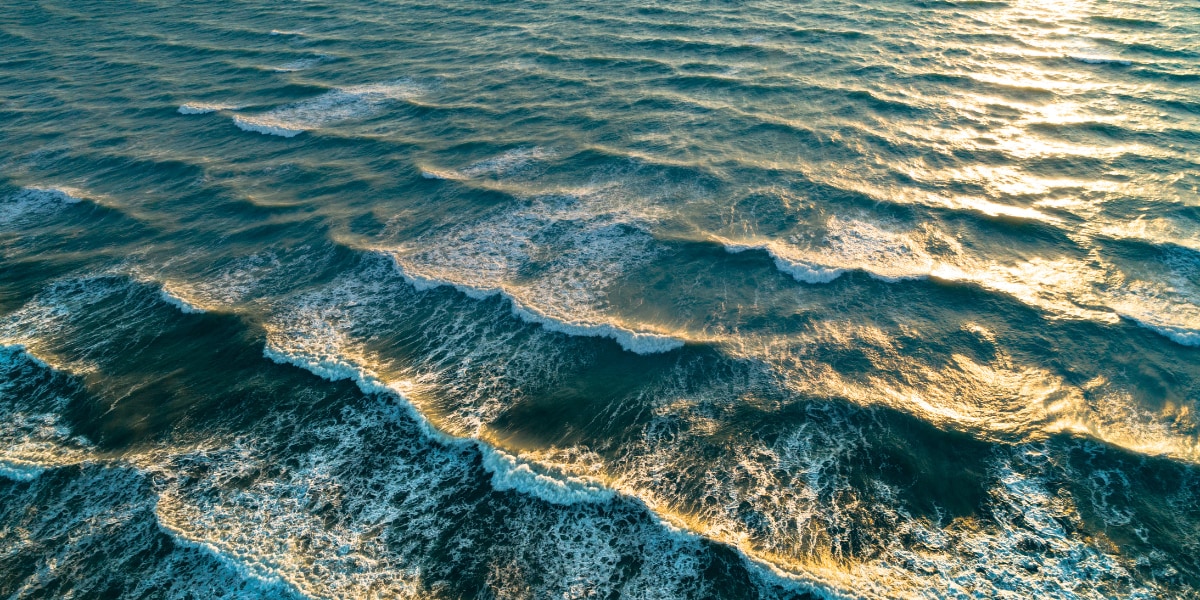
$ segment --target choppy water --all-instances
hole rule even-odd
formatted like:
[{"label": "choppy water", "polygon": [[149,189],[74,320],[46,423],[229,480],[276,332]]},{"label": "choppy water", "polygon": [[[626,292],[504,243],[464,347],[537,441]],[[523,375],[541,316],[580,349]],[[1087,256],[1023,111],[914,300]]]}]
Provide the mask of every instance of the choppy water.
[{"label": "choppy water", "polygon": [[377,598],[1197,597],[1200,584],[1200,3],[1178,0],[876,0],[485,3],[384,1],[174,3],[49,0],[0,6],[0,596],[22,598]]}]

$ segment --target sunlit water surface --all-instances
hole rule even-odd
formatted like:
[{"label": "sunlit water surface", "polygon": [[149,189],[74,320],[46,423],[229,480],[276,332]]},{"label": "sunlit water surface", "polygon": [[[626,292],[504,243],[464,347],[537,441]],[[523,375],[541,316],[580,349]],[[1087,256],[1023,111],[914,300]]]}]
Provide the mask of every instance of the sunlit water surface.
[{"label": "sunlit water surface", "polygon": [[0,6],[0,596],[22,598],[402,598],[1197,597],[1200,582],[1200,4],[1191,1],[1009,0],[562,2],[254,1],[202,3],[49,0]]}]

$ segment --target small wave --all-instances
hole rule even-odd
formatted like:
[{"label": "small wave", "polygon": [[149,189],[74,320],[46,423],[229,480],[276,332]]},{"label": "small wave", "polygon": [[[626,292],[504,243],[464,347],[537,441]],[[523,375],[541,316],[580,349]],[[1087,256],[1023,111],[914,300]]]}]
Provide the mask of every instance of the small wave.
[{"label": "small wave", "polygon": [[1082,63],[1096,65],[1106,65],[1129,66],[1133,63],[1128,60],[1104,57],[1084,56],[1070,56],[1071,59]]},{"label": "small wave", "polygon": [[292,129],[251,117],[235,116],[234,121],[236,126],[245,131],[288,138],[291,138],[305,132],[305,129]]},{"label": "small wave", "polygon": [[7,458],[0,458],[0,476],[16,482],[27,482],[35,479],[45,472],[45,468],[34,464]]},{"label": "small wave", "polygon": [[315,56],[297,59],[273,68],[277,72],[294,72],[308,69],[326,62],[332,61],[333,57],[326,55]]},{"label": "small wave", "polygon": [[202,314],[208,312],[194,303],[182,297],[170,289],[165,285],[161,285],[160,294],[161,299],[172,306],[176,307],[181,312],[185,314]]},{"label": "small wave", "polygon": [[184,115],[198,115],[209,114],[221,111],[236,110],[240,107],[232,105],[195,103],[184,103],[178,107],[177,112]]},{"label": "small wave", "polygon": [[6,343],[0,338],[0,367],[8,365],[18,360],[24,360],[29,362],[40,368],[50,370],[55,369],[50,364],[36,356],[28,350],[27,345],[19,343]]},{"label": "small wave", "polygon": [[774,261],[779,270],[791,276],[796,280],[803,283],[816,284],[830,283],[845,273],[845,269],[820,266],[784,258],[769,243],[757,244],[745,244],[725,241],[721,243],[727,252],[734,254],[757,250],[766,252]]},{"label": "small wave", "polygon": [[601,503],[610,501],[616,498],[616,493],[598,484],[567,476],[551,477],[534,471],[529,465],[498,449],[490,448],[484,454],[482,463],[484,468],[493,474],[491,487],[499,491],[515,490],[553,504],[568,505],[582,503]]},{"label": "small wave", "polygon": [[571,336],[612,338],[625,350],[641,354],[662,353],[682,347],[685,342],[642,325],[630,327],[610,311],[608,292],[633,269],[652,259],[658,249],[647,230],[654,217],[651,209],[636,207],[617,190],[605,187],[584,192],[533,197],[515,209],[431,235],[408,248],[386,249],[398,271],[415,287],[422,290],[446,284],[473,298],[500,296],[509,302],[516,317]]},{"label": "small wave", "polygon": [[566,321],[552,317],[524,303],[511,293],[501,288],[485,288],[436,279],[414,273],[411,267],[406,269],[396,258],[396,267],[402,277],[418,290],[425,290],[443,286],[451,287],[474,299],[483,299],[498,295],[511,304],[513,315],[524,321],[540,325],[547,330],[579,337],[604,337],[614,339],[624,350],[644,355],[669,352],[684,347],[685,341],[667,335],[630,330],[610,323],[591,323]]},{"label": "small wave", "polygon": [[861,271],[876,279],[887,282],[928,278],[935,265],[933,258],[909,235],[890,232],[868,222],[833,217],[828,221],[826,234],[821,244],[804,248],[799,240],[756,242],[739,242],[713,236],[714,240],[722,245],[728,253],[738,253],[750,250],[762,250],[771,257],[780,271],[803,283],[816,284],[830,283],[848,271]]},{"label": "small wave", "polygon": [[513,149],[496,156],[478,161],[458,170],[449,170],[432,168],[424,169],[421,174],[425,179],[448,180],[461,180],[486,176],[499,176],[512,174],[526,169],[537,162],[556,155],[554,151],[538,147]]},{"label": "small wave", "polygon": [[29,218],[43,216],[57,211],[68,205],[79,204],[82,200],[82,196],[79,192],[65,188],[46,188],[26,187],[0,200],[0,227],[9,224],[16,224]]},{"label": "small wave", "polygon": [[424,179],[433,180],[459,180],[463,178],[457,171],[448,171],[428,169],[422,171],[421,175]]},{"label": "small wave", "polygon": [[472,164],[462,170],[461,174],[467,177],[476,177],[484,175],[502,175],[523,169],[535,162],[553,156],[555,152],[538,147],[531,148],[519,148],[507,151],[500,155],[492,158],[482,160]]},{"label": "small wave", "polygon": [[1156,332],[1181,345],[1193,347],[1200,347],[1200,330],[1193,329],[1169,325],[1154,324],[1150,322],[1138,319],[1133,317],[1128,317],[1139,325]]},{"label": "small wave", "polygon": [[1200,323],[1200,312],[1192,305],[1171,305],[1160,301],[1154,306],[1148,306],[1143,303],[1135,303],[1121,302],[1116,307],[1118,315],[1133,322],[1142,327],[1163,336],[1180,345],[1192,347],[1200,347],[1200,328],[1180,323],[1179,320],[1186,320],[1195,323]]},{"label": "small wave", "polygon": [[388,102],[412,98],[424,92],[423,87],[409,79],[399,79],[390,82],[349,87],[330,91],[310,99],[282,106],[261,114],[239,114],[234,116],[234,124],[244,131],[290,138],[307,131],[342,121],[365,118],[378,113]]}]

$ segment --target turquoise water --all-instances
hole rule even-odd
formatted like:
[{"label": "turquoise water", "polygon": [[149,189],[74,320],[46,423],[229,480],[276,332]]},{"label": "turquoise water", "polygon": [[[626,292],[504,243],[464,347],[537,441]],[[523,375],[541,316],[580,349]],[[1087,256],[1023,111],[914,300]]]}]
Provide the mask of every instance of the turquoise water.
[{"label": "turquoise water", "polygon": [[1155,598],[1200,596],[1200,6],[1193,2],[1070,0],[511,3],[377,1],[176,3],[60,0],[0,6],[0,596],[18,598]]}]

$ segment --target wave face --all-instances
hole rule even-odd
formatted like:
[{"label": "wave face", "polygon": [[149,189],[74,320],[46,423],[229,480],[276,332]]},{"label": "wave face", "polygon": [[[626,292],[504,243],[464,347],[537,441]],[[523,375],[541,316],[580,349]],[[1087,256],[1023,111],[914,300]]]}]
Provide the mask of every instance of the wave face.
[{"label": "wave face", "polygon": [[128,4],[83,0],[0,12],[0,549],[0,596],[151,598],[691,598],[1200,597],[1200,73],[1200,13],[1187,3],[1077,0],[739,2],[489,4],[460,2],[231,3],[203,8],[160,0]]}]

